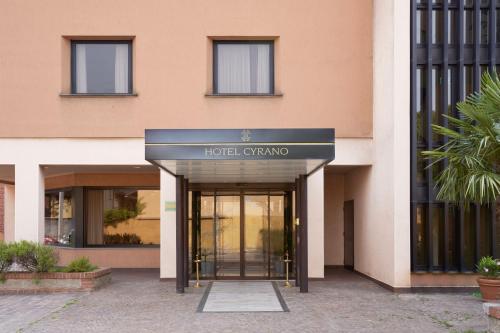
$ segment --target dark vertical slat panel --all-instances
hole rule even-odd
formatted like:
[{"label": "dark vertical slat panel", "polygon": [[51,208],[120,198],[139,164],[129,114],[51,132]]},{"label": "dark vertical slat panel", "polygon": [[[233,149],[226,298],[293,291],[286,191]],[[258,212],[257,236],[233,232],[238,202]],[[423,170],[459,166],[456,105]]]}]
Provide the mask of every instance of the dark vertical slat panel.
[{"label": "dark vertical slat panel", "polygon": [[497,240],[496,233],[496,225],[499,221],[496,220],[496,204],[494,201],[491,205],[490,227],[491,243],[490,253],[494,258],[498,258],[497,256],[499,255],[496,250],[496,244]]},{"label": "dark vertical slat panel", "polygon": [[474,91],[479,91],[481,70],[480,69],[480,55],[481,19],[480,0],[474,0],[474,60],[473,75],[474,81],[473,83]]},{"label": "dark vertical slat panel", "polygon": [[[458,11],[457,15],[458,27],[458,64],[457,68],[458,76],[458,92],[459,100],[464,100],[464,0],[458,0]],[[463,204],[460,204],[459,212],[460,216],[459,223],[459,234],[460,240],[459,245],[460,271],[465,271],[464,252],[464,208]]]},{"label": "dark vertical slat panel", "polygon": [[[448,66],[449,58],[448,51],[449,51],[448,47],[450,42],[448,38],[449,30],[448,5],[448,1],[443,1],[443,45],[442,72],[442,110],[443,114],[447,113],[448,103]],[[449,239],[449,221],[448,202],[445,202],[444,205],[444,242],[443,246],[444,260],[444,271],[449,271],[449,264],[448,259],[447,250]],[[448,127],[448,122],[446,117],[443,117],[439,120],[442,121],[443,126]],[[446,159],[443,166],[446,167],[448,163]],[[447,137],[444,137],[442,141],[447,142]]]},{"label": "dark vertical slat panel", "polygon": [[459,268],[461,272],[463,272],[467,271],[466,267],[465,266],[465,260],[464,256],[465,252],[465,246],[464,225],[464,219],[465,215],[464,206],[463,204],[460,204],[459,215],[460,213],[459,228],[459,255],[460,261],[459,259],[460,268]]},{"label": "dark vertical slat panel", "polygon": [[491,73],[495,73],[496,57],[496,23],[497,19],[496,10],[496,0],[490,0],[489,15],[489,36],[488,40],[489,44],[489,69]]},{"label": "dark vertical slat panel", "polygon": [[177,293],[184,293],[184,239],[184,235],[183,231],[184,227],[184,222],[183,215],[184,211],[183,206],[183,193],[184,181],[183,176],[176,176],[176,289]]},{"label": "dark vertical slat panel", "polygon": [[[426,108],[427,112],[426,123],[426,128],[427,150],[432,150],[432,130],[431,126],[432,122],[432,102],[434,94],[432,83],[433,83],[432,77],[433,67],[432,51],[433,47],[433,22],[432,17],[433,12],[432,5],[432,0],[427,0],[427,48],[426,52],[427,60],[427,80],[426,85],[427,85]],[[427,168],[427,196],[428,200],[427,205],[427,235],[426,235],[428,254],[428,269],[430,272],[433,268],[432,261],[433,254],[432,233],[432,207],[433,195],[432,168]]]},{"label": "dark vertical slat panel", "polygon": [[411,42],[410,57],[411,55],[410,64],[411,65],[410,72],[410,87],[411,91],[410,96],[410,110],[411,128],[410,126],[411,143],[410,160],[411,186],[410,199],[412,240],[411,243],[411,263],[412,271],[416,271],[416,244],[417,240],[416,235],[416,212],[415,208],[416,174],[417,163],[416,126],[417,121],[416,112],[416,98],[417,94],[416,79],[417,66],[416,51],[416,16],[417,12],[416,5],[416,0],[411,0],[411,13],[410,20]]},{"label": "dark vertical slat panel", "polygon": [[480,217],[481,211],[481,207],[482,206],[477,203],[475,205],[475,251],[474,253],[475,263],[478,263],[479,259],[480,252],[481,236],[481,221]]}]

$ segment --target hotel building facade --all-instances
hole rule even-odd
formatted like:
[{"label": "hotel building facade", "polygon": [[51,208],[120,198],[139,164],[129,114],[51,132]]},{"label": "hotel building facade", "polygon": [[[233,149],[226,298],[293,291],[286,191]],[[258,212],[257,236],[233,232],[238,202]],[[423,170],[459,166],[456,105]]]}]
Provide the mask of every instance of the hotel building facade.
[{"label": "hotel building facade", "polygon": [[0,86],[0,234],[5,241],[30,240],[55,246],[62,265],[84,255],[97,265],[116,268],[160,268],[159,279],[177,279],[177,292],[182,292],[194,275],[194,260],[199,258],[202,279],[283,279],[286,273],[283,259],[290,259],[289,273],[303,292],[308,291],[308,279],[322,279],[331,267],[348,267],[394,290],[430,287],[466,287],[475,285],[474,265],[482,254],[497,255],[495,207],[473,205],[469,210],[436,200],[433,179],[440,166],[427,170],[419,152],[443,143],[431,133],[430,124],[445,121],[441,114],[455,114],[455,103],[478,88],[481,71],[495,71],[500,58],[498,52],[497,1],[301,0],[245,1],[241,0],[151,1],[143,3],[126,0],[78,2],[3,1],[0,20]]}]

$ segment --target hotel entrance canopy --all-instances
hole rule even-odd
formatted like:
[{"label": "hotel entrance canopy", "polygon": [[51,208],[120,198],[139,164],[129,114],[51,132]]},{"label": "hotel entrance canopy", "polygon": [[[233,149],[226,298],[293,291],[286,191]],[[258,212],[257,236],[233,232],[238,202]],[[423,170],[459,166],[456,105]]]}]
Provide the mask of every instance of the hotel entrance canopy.
[{"label": "hotel entrance canopy", "polygon": [[158,166],[175,176],[183,176],[193,183],[250,182],[264,182],[268,183],[293,182],[301,175],[309,175],[334,159],[334,129],[320,128],[322,129],[146,129],[145,134],[145,159]]}]

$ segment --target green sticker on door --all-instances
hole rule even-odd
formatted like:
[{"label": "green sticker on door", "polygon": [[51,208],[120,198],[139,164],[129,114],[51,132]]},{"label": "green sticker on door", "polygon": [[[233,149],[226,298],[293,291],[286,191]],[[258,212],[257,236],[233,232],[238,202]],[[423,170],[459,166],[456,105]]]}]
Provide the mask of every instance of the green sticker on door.
[{"label": "green sticker on door", "polygon": [[176,202],[174,201],[165,201],[165,211],[175,211],[176,209]]}]

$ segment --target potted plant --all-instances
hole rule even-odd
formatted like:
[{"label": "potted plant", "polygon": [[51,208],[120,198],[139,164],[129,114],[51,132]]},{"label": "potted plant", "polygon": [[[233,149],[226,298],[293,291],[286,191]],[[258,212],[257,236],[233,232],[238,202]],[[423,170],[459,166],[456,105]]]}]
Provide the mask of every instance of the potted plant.
[{"label": "potted plant", "polygon": [[477,279],[477,280],[483,300],[488,301],[493,301],[500,300],[500,267],[498,262],[490,256],[485,257],[481,258],[477,266],[477,270],[481,277]]}]

